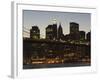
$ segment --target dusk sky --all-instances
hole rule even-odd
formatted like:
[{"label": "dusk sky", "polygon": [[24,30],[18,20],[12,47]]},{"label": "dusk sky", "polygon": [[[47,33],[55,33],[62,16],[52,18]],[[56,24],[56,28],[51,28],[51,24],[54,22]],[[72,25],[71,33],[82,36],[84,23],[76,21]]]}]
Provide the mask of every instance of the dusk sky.
[{"label": "dusk sky", "polygon": [[45,38],[45,29],[49,24],[53,24],[53,20],[56,19],[57,25],[58,28],[59,24],[60,23],[61,23],[63,30],[63,34],[66,35],[64,34],[69,34],[69,30],[70,32],[69,27],[70,27],[69,23],[71,22],[75,22],[79,24],[79,30],[82,31],[80,30],[87,32],[85,33],[90,32],[91,22],[91,14],[87,13],[82,13],[68,12],[61,12],[47,11],[41,11],[27,10],[23,10],[23,30],[24,30],[23,32],[23,36],[25,37],[29,37],[29,34],[25,33],[24,31],[29,32],[29,30],[33,27],[31,26],[37,25],[39,27],[40,31],[40,36],[41,38]]}]

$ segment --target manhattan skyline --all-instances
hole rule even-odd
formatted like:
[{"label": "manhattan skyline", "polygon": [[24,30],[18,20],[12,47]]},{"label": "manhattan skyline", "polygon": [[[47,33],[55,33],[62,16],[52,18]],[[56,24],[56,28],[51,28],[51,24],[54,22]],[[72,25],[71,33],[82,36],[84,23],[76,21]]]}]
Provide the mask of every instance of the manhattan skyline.
[{"label": "manhattan skyline", "polygon": [[[24,10],[23,13],[23,26],[24,28],[22,29],[27,30],[28,33],[29,31],[31,28],[31,27],[35,25],[39,27],[40,31],[40,36],[41,38],[45,38],[45,29],[49,24],[53,24],[54,20],[57,24],[57,28],[59,25],[59,23],[61,23],[63,31],[63,33],[64,35],[69,34],[69,29],[70,25],[69,24],[70,22],[74,22],[79,23],[79,27],[80,25],[79,30],[82,31],[80,30],[87,32],[85,33],[90,32],[91,22],[91,17],[90,13],[82,13],[68,12],[62,12],[48,11],[40,11],[28,10]],[[29,37],[29,35],[24,33],[23,36],[25,37]]]}]

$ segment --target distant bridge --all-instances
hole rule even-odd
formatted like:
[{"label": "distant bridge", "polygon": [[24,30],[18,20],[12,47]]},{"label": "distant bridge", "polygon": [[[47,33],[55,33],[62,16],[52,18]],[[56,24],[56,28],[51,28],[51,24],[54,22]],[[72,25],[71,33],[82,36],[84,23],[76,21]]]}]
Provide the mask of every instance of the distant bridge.
[{"label": "distant bridge", "polygon": [[29,38],[25,38],[24,37],[23,42],[28,43],[38,43],[42,44],[40,43],[53,44],[60,44],[73,46],[89,46],[91,45],[84,44],[74,43],[70,43],[66,41],[59,41],[53,40],[41,39],[33,39]]}]

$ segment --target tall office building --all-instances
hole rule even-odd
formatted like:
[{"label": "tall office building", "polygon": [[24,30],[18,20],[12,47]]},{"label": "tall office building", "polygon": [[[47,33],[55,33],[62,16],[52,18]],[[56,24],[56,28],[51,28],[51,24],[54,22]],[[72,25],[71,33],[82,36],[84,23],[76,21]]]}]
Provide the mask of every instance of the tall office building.
[{"label": "tall office building", "polygon": [[48,25],[46,28],[46,39],[53,40],[54,36],[53,33],[54,35],[54,31],[52,25]]},{"label": "tall office building", "polygon": [[85,40],[85,31],[79,31],[80,39],[81,40]]},{"label": "tall office building", "polygon": [[56,20],[54,20],[52,25],[48,25],[46,28],[46,39],[55,40],[57,40],[57,25]]},{"label": "tall office building", "polygon": [[63,30],[60,22],[58,29],[58,40],[61,40],[63,37]]},{"label": "tall office building", "polygon": [[91,32],[88,32],[86,35],[86,40],[89,41],[91,40]]},{"label": "tall office building", "polygon": [[46,39],[55,40],[57,39],[57,24],[52,24],[54,25],[48,25],[46,28]]},{"label": "tall office building", "polygon": [[79,40],[79,24],[74,22],[70,22],[70,39],[73,40]]},{"label": "tall office building", "polygon": [[32,26],[32,29],[30,29],[30,38],[35,39],[40,39],[40,31],[38,27],[39,26]]},{"label": "tall office building", "polygon": [[56,40],[57,40],[57,24],[56,23],[52,25],[53,29],[53,33],[54,31],[53,35],[53,39]]}]

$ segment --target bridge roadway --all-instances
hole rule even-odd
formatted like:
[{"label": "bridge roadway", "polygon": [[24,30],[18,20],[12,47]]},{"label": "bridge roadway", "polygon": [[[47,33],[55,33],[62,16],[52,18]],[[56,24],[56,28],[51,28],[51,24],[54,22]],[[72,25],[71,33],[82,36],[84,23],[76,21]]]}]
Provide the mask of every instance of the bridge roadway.
[{"label": "bridge roadway", "polygon": [[23,42],[28,43],[41,43],[54,44],[59,44],[68,45],[72,46],[70,45],[77,46],[89,46],[91,45],[83,44],[75,43],[71,43],[64,41],[59,41],[53,40],[41,39],[34,39],[26,38],[28,39],[23,39]]}]

